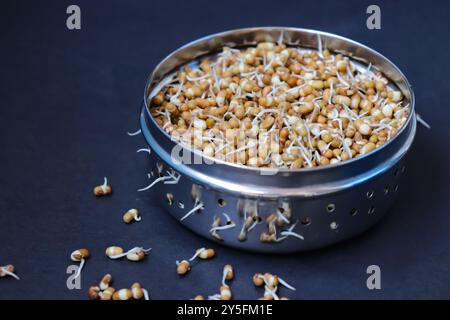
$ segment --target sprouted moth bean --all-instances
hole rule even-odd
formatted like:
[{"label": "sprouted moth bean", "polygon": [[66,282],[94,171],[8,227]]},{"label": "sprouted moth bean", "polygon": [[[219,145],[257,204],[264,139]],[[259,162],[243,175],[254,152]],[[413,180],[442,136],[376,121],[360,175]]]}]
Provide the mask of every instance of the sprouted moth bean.
[{"label": "sprouted moth bean", "polygon": [[145,256],[145,252],[140,250],[141,251],[134,251],[127,254],[126,257],[129,261],[135,261],[135,262],[144,260]]},{"label": "sprouted moth bean", "polygon": [[131,223],[133,221],[141,221],[141,218],[139,214],[137,209],[129,209],[123,216],[123,221],[127,224]]},{"label": "sprouted moth bean", "polygon": [[183,260],[180,262],[177,261],[177,273],[180,275],[184,275],[188,273],[190,269],[190,265],[189,261],[185,260]]},{"label": "sprouted moth bean", "polygon": [[20,280],[20,278],[14,273],[15,267],[12,265],[11,264],[4,266],[0,266],[0,277],[10,276],[16,279],[16,280]]},{"label": "sprouted moth bean", "polygon": [[253,282],[255,286],[260,287],[264,284],[264,276],[262,274],[258,273],[256,273],[253,277]]},{"label": "sprouted moth bean", "polygon": [[105,255],[112,259],[116,259],[114,257],[120,256],[124,252],[122,248],[117,246],[110,246],[112,247],[108,247],[105,251]]},{"label": "sprouted moth bean", "polygon": [[89,258],[90,254],[88,250],[89,249],[81,248],[83,249],[79,249],[72,252],[70,256],[71,260],[75,262],[80,262],[79,268],[74,276],[74,278],[78,278],[79,277],[84,266],[85,262],[86,259]]},{"label": "sprouted moth bean", "polygon": [[231,300],[232,296],[231,290],[229,286],[227,285],[222,285],[220,288],[220,296],[221,300]]},{"label": "sprouted moth bean", "polygon": [[99,286],[100,290],[104,291],[105,290],[108,288],[112,281],[112,278],[111,274],[107,274],[105,275],[104,275],[99,284]]},{"label": "sprouted moth bean", "polygon": [[225,280],[231,281],[234,277],[234,272],[233,267],[229,264],[228,264],[224,266],[223,275],[222,284],[225,284]]},{"label": "sprouted moth bean", "polygon": [[143,298],[144,294],[142,288],[140,284],[136,282],[131,287],[132,294],[134,299],[139,300]]},{"label": "sprouted moth bean", "polygon": [[94,195],[98,196],[102,196],[111,194],[112,193],[112,189],[110,185],[108,185],[108,181],[106,177],[104,177],[104,183],[101,185],[95,187],[94,190]]}]

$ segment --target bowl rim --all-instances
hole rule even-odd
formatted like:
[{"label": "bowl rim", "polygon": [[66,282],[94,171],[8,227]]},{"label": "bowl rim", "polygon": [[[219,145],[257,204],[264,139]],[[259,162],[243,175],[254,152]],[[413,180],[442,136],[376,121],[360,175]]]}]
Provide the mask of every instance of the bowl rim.
[{"label": "bowl rim", "polygon": [[[413,118],[415,111],[415,97],[413,89],[408,80],[401,70],[389,59],[377,51],[361,43],[346,37],[323,31],[313,29],[277,26],[263,26],[261,27],[238,28],[211,34],[204,36],[185,44],[169,53],[163,60],[161,60],[148,76],[144,90],[143,105],[152,124],[165,136],[171,141],[184,149],[196,155],[206,159],[213,164],[222,164],[233,168],[264,173],[264,172],[289,173],[314,172],[324,171],[350,165],[379,153],[385,149],[403,133],[409,125]],[[188,145],[180,143],[171,136],[158,125],[149,110],[148,101],[151,94],[159,82],[155,85],[152,84],[156,71],[160,69],[165,63],[184,50],[189,49],[194,46],[217,38],[229,36],[234,34],[248,32],[278,32],[282,35],[286,31],[298,32],[319,37],[324,36],[340,40],[361,48],[376,56],[387,64],[400,76],[400,80],[405,84],[407,92],[409,96],[409,105],[410,111],[407,119],[395,136],[386,143],[366,154],[333,164],[322,166],[292,169],[284,167],[275,168],[261,167],[254,167],[246,165],[229,162],[205,155],[203,152]],[[349,52],[345,55],[361,64],[361,59]],[[165,74],[163,78],[181,66],[180,65]],[[393,83],[399,87],[398,83],[387,77],[389,81]],[[298,48],[313,48],[304,46],[300,43]],[[337,51],[332,49],[331,52],[342,53]]]}]

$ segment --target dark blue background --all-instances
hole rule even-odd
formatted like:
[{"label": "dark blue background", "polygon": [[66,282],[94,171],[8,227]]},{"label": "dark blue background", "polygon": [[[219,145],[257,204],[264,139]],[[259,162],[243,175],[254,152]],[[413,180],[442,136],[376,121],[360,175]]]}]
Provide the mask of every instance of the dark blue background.
[{"label": "dark blue background", "polygon": [[[107,272],[113,273],[116,287],[125,287],[137,280],[147,287],[155,299],[184,299],[218,292],[223,263],[232,263],[236,269],[236,278],[232,284],[234,297],[253,299],[263,294],[251,284],[252,273],[268,271],[278,274],[297,287],[297,293],[282,290],[281,294],[301,299],[312,298],[450,298],[450,211],[449,128],[450,110],[448,102],[450,64],[448,60],[450,20],[449,5],[442,1],[235,1],[73,1],[2,1],[0,8],[0,102],[0,264],[13,263],[22,279],[0,278],[0,298],[52,298],[75,299],[86,298],[86,289]],[[175,260],[189,257],[196,248],[212,244],[188,232],[166,213],[153,204],[149,194],[137,193],[136,189],[147,184],[145,155],[134,152],[146,144],[141,137],[130,138],[124,133],[137,129],[139,106],[147,76],[158,62],[173,49],[202,36],[232,28],[274,25],[313,28],[343,35],[364,43],[386,55],[403,70],[415,89],[418,112],[433,126],[430,131],[420,127],[411,153],[407,176],[395,205],[385,219],[365,235],[326,249],[304,254],[273,256],[245,253],[214,245],[218,254],[214,260],[197,264],[186,278],[180,279],[175,272]],[[82,290],[69,291],[66,287],[66,269],[71,251],[86,246],[93,253],[82,273]],[[128,248],[138,245],[154,248],[151,254],[143,264],[108,260],[103,254],[105,247],[116,244]],[[374,2],[382,8],[382,30],[372,32],[366,28],[366,7]],[[82,9],[82,31],[69,31],[66,27],[66,7],[74,2]],[[366,287],[366,266],[378,264],[382,270],[382,291],[369,291]],[[98,199],[92,195],[92,186],[102,183],[103,175],[110,179],[115,193],[110,197]],[[142,222],[131,225],[121,223],[122,212],[136,206],[142,213]]]}]

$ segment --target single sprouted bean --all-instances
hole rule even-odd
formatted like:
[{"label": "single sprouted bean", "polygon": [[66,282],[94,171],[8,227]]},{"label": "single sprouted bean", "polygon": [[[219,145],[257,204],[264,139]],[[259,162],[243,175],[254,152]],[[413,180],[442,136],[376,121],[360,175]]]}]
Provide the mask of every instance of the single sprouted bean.
[{"label": "single sprouted bean", "polygon": [[16,280],[20,280],[20,279],[14,272],[15,269],[13,265],[10,264],[5,266],[0,266],[0,277],[10,276],[16,279]]},{"label": "single sprouted bean", "polygon": [[74,276],[74,280],[75,279],[79,277],[84,266],[85,262],[86,259],[89,258],[90,254],[88,250],[89,249],[81,248],[83,249],[79,249],[72,252],[70,256],[71,260],[75,262],[80,262],[79,268]]},{"label": "single sprouted bean", "polygon": [[141,134],[141,129],[138,130],[134,132],[129,133],[131,132],[127,132],[127,135],[130,136],[136,136],[140,134]]},{"label": "single sprouted bean", "polygon": [[88,290],[88,295],[91,300],[96,300],[100,298],[99,294],[100,292],[100,288],[96,286],[91,286]]},{"label": "single sprouted bean", "polygon": [[[111,259],[115,259],[114,257],[118,256],[124,253],[123,248],[116,246],[109,246],[105,251],[105,255],[111,258]],[[124,256],[119,256],[122,257]]]},{"label": "single sprouted bean", "polygon": [[176,262],[177,268],[177,272],[179,275],[183,275],[187,274],[190,270],[190,262],[186,260],[182,260],[181,262],[177,261]]},{"label": "single sprouted bean", "polygon": [[134,299],[139,300],[143,298],[146,300],[150,300],[149,295],[147,290],[141,287],[141,285],[137,282],[136,282],[131,286],[131,290],[133,298]]},{"label": "single sprouted bean", "polygon": [[111,194],[112,190],[112,189],[110,185],[108,185],[108,181],[106,177],[104,177],[104,183],[101,185],[95,187],[94,190],[94,195],[98,196],[102,196]]},{"label": "single sprouted bean", "polygon": [[141,221],[141,217],[140,217],[137,209],[129,209],[123,216],[123,221],[127,224],[131,223],[133,221],[137,221],[137,222]]},{"label": "single sprouted bean", "polygon": [[226,285],[225,281],[227,280],[229,281],[233,279],[234,277],[234,272],[233,267],[229,264],[228,264],[224,266],[222,280],[222,285]]},{"label": "single sprouted bean", "polygon": [[172,193],[167,193],[166,196],[167,200],[170,206],[171,205],[173,204],[174,197]]},{"label": "single sprouted bean", "polygon": [[245,215],[242,227],[238,236],[238,240],[241,241],[245,241],[247,238],[248,228],[249,230],[250,225],[254,222],[252,218],[250,217],[246,217],[246,213]]},{"label": "single sprouted bean", "polygon": [[143,250],[145,249],[139,248],[141,249],[131,251],[127,253],[126,257],[129,261],[133,261],[136,262],[144,260],[145,256],[147,255],[149,250],[152,248]]},{"label": "single sprouted bean", "polygon": [[264,284],[264,276],[262,274],[258,273],[256,273],[253,277],[252,279],[255,286],[260,287]]},{"label": "single sprouted bean", "polygon": [[225,284],[220,287],[220,299],[223,300],[231,300],[232,296],[231,290],[229,286]]},{"label": "single sprouted bean", "polygon": [[107,274],[105,275],[104,275],[99,284],[99,286],[100,290],[104,291],[105,290],[109,287],[112,281],[112,276],[111,274]]}]

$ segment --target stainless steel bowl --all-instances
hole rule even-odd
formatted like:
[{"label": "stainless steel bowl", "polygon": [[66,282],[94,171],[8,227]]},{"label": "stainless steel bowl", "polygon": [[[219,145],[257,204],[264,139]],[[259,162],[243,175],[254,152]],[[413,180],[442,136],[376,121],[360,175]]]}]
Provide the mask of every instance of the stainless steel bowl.
[{"label": "stainless steel bowl", "polygon": [[[162,206],[178,220],[198,204],[203,204],[203,208],[197,210],[182,222],[185,226],[198,234],[228,246],[259,252],[284,253],[314,249],[329,245],[354,236],[370,228],[386,213],[396,197],[401,178],[405,172],[405,157],[413,141],[416,129],[416,122],[414,110],[414,94],[406,78],[394,64],[379,53],[355,41],[328,33],[313,30],[279,27],[263,27],[234,30],[207,36],[183,46],[166,57],[155,69],[150,76],[145,89],[144,101],[140,118],[142,132],[151,150],[152,180],[165,175],[169,178],[158,179],[153,189]],[[350,56],[361,66],[370,61],[373,67],[383,72],[390,80],[392,85],[397,87],[403,92],[406,102],[410,104],[410,114],[408,120],[393,139],[369,154],[333,165],[308,169],[281,169],[275,174],[246,166],[216,161],[211,165],[200,152],[182,147],[160,128],[149,113],[148,103],[166,76],[184,64],[194,61],[205,55],[216,53],[224,46],[238,47],[255,44],[262,41],[278,41],[281,36],[285,44],[316,49],[321,41],[324,48]],[[267,243],[260,240],[261,234],[267,230],[266,217],[277,212],[290,212],[289,223],[275,227],[279,235],[291,227],[305,239],[289,236],[282,241]],[[220,216],[224,225],[226,213],[236,226],[218,232],[222,240],[212,237],[211,232],[214,216]],[[188,155],[204,161],[198,164],[188,164],[175,161],[171,154],[176,146]],[[245,239],[238,239],[245,222],[251,218],[254,222]],[[179,180],[167,176],[168,171]]]}]

